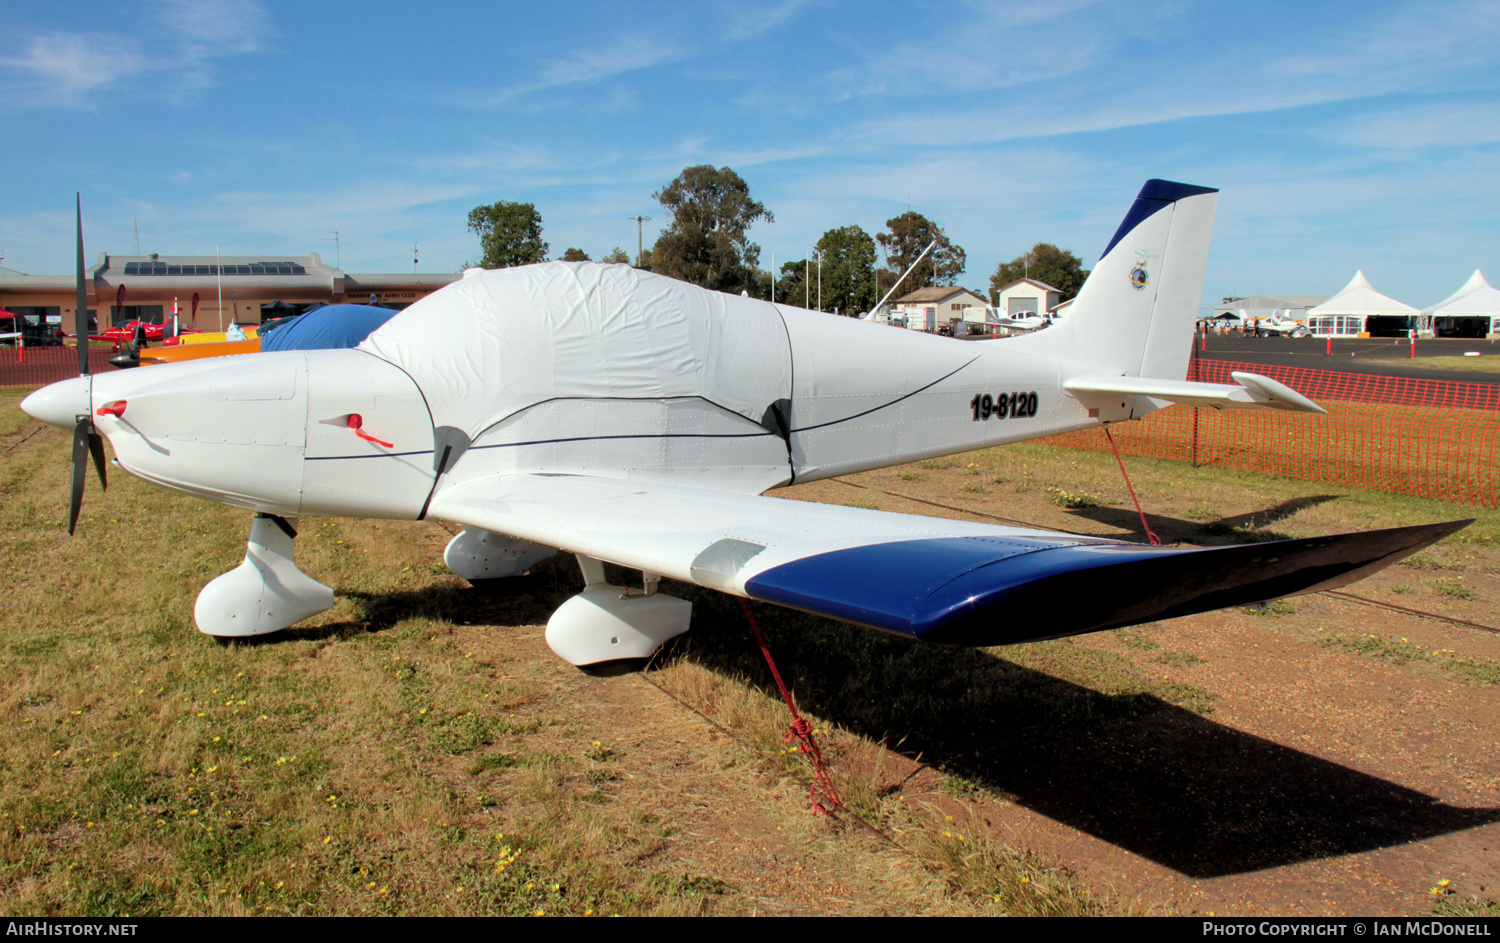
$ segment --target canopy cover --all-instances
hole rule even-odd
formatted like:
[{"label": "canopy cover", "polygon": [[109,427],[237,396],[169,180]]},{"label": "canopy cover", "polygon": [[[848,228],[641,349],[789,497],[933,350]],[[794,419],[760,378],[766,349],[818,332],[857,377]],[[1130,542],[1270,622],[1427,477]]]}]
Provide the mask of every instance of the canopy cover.
[{"label": "canopy cover", "polygon": [[1341,291],[1326,301],[1308,310],[1307,316],[1348,314],[1361,315],[1414,315],[1420,313],[1418,309],[1382,294],[1375,290],[1361,270],[1354,277]]},{"label": "canopy cover", "polygon": [[773,304],[713,291],[623,265],[550,262],[497,270],[476,270],[410,306],[358,346],[419,378],[436,426],[453,426],[474,438],[490,425],[533,405],[555,399],[666,399],[697,396],[760,424],[772,402],[791,396],[791,363],[786,328]]},{"label": "canopy cover", "polygon": [[376,329],[388,322],[397,312],[391,309],[359,304],[327,305],[306,313],[275,329],[262,332],[261,351],[278,351],[352,348],[364,340]]}]

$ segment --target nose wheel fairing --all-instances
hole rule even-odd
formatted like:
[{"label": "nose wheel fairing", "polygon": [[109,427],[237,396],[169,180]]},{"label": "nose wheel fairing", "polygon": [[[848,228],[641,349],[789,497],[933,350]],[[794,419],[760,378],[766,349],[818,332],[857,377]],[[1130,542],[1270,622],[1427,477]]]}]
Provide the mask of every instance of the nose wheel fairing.
[{"label": "nose wheel fairing", "polygon": [[254,519],[244,562],[239,567],[214,579],[199,593],[194,612],[196,624],[203,633],[218,637],[253,637],[278,631],[332,607],[335,598],[332,588],[319,583],[297,569],[293,560],[295,529],[292,523],[283,518],[261,513]]}]

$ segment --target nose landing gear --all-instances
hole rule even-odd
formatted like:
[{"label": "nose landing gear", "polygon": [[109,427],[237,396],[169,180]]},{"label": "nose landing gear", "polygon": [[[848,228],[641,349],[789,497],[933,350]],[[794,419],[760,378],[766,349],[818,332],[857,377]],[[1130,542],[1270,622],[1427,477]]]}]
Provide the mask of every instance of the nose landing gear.
[{"label": "nose landing gear", "polygon": [[201,632],[215,637],[251,637],[276,632],[333,606],[334,594],[331,588],[319,583],[297,569],[293,561],[295,528],[284,518],[260,512],[253,521],[245,559],[239,567],[212,580],[199,594],[194,611],[196,624]]}]

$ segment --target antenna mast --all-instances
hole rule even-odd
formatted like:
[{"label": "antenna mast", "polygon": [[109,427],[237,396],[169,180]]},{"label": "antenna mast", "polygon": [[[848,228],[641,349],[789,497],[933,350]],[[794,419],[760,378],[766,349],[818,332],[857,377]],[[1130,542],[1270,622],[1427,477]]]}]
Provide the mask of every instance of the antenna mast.
[{"label": "antenna mast", "polygon": [[918,257],[897,280],[886,294],[875,307],[871,311],[878,311],[896,290],[904,279],[909,275],[927,254],[936,244],[937,240],[935,238],[923,251]]}]

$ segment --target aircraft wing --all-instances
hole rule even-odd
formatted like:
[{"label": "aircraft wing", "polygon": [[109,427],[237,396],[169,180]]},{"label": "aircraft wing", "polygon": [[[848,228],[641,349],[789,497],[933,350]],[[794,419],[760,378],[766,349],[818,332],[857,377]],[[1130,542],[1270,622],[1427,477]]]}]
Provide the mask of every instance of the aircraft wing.
[{"label": "aircraft wing", "polygon": [[1347,585],[1466,526],[1467,521],[1209,549],[1155,547],[1127,542],[667,485],[574,475],[511,475],[441,489],[428,515],[720,590],[902,635],[947,644],[990,646],[1075,635]]},{"label": "aircraft wing", "polygon": [[1217,408],[1271,408],[1292,411],[1327,413],[1324,409],[1291,388],[1270,378],[1248,372],[1234,372],[1230,375],[1238,384],[1217,384],[1138,377],[1116,376],[1096,376],[1076,378],[1065,382],[1062,389],[1085,403],[1125,395],[1142,395],[1184,405]]}]

